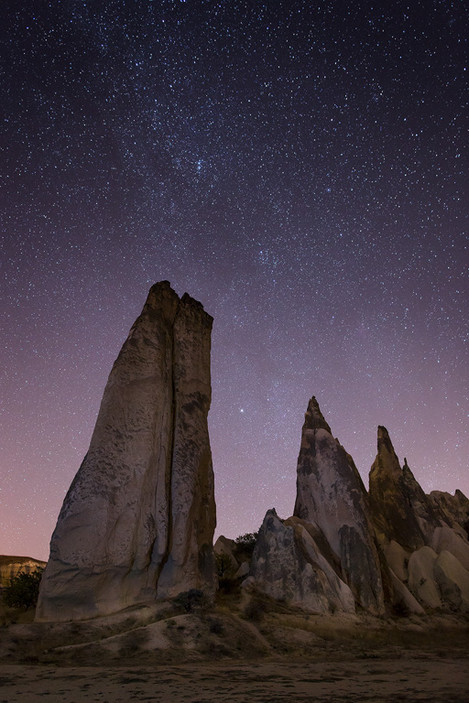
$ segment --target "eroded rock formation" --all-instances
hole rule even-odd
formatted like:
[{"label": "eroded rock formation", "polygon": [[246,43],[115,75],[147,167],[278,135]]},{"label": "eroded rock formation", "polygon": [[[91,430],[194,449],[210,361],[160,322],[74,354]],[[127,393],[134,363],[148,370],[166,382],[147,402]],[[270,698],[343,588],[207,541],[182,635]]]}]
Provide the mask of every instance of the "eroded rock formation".
[{"label": "eroded rock formation", "polygon": [[314,527],[295,517],[282,521],[273,509],[267,512],[259,533],[251,564],[250,575],[246,582],[247,588],[251,585],[273,598],[313,612],[326,613],[340,611],[355,612],[355,600],[352,592],[321,552],[314,537]]},{"label": "eroded rock formation", "polygon": [[386,428],[379,426],[378,431],[378,452],[369,474],[369,495],[372,518],[379,534],[397,542],[406,549],[414,550],[424,546],[438,524],[434,511],[426,495],[414,477],[405,459],[402,470]]},{"label": "eroded rock formation", "polygon": [[367,497],[364,485],[352,459],[332,433],[321,412],[314,396],[309,403],[304,422],[297,472],[297,494],[294,512],[295,516],[316,527],[321,531],[340,564],[342,578],[350,587],[358,603],[371,612],[380,613],[383,609],[383,595],[378,554],[375,546],[373,530],[368,516]]},{"label": "eroded rock formation", "polygon": [[459,490],[453,497],[446,493],[435,492],[427,496],[413,475],[405,459],[402,469],[388,433],[384,427],[378,427],[378,452],[370,472],[369,498],[372,518],[385,559],[385,565],[391,574],[392,588],[389,596],[391,605],[412,612],[420,613],[424,610],[437,610],[468,611],[469,577],[469,543],[465,536],[468,501]]},{"label": "eroded rock formation", "polygon": [[378,427],[378,452],[370,473],[370,489],[367,493],[352,459],[333,435],[316,402],[312,397],[305,417],[297,473],[297,495],[293,517],[282,521],[273,510],[267,512],[258,537],[245,586],[313,612],[353,611],[358,606],[371,613],[391,612],[420,614],[431,611],[469,611],[469,543],[466,536],[469,523],[469,500],[458,490],[454,496],[439,491],[426,496],[406,462],[401,466],[385,427]]},{"label": "eroded rock formation", "polygon": [[309,403],[304,422],[297,471],[297,494],[293,518],[282,522],[275,514],[266,515],[253,558],[250,583],[272,596],[303,603],[303,607],[319,612],[341,609],[347,611],[354,610],[356,604],[373,613],[381,613],[385,609],[379,557],[375,544],[373,528],[369,520],[366,490],[352,459],[334,437],[313,396]]},{"label": "eroded rock formation", "polygon": [[211,397],[210,374],[210,340],[212,320],[200,304],[185,294],[180,300],[167,281],[152,286],[142,312],[134,324],[109,376],[89,450],[65,498],[51,542],[50,559],[43,578],[37,612],[38,620],[81,619],[114,612],[133,604],[148,602],[194,588],[214,593],[215,575],[212,543],[215,521],[213,475],[207,420]]}]

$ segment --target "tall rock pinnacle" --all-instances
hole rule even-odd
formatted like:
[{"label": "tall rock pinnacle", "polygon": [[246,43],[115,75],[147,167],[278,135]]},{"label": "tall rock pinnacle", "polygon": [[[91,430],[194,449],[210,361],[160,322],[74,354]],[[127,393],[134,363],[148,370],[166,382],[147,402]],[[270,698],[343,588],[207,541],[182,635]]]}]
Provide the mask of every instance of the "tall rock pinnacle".
[{"label": "tall rock pinnacle", "polygon": [[383,594],[378,553],[374,541],[373,529],[368,517],[367,496],[363,483],[351,457],[334,437],[319,408],[314,396],[309,403],[304,422],[297,471],[297,493],[294,516],[320,529],[341,565],[343,578],[350,587],[361,606],[373,612],[383,612]]},{"label": "tall rock pinnacle", "polygon": [[212,594],[216,586],[212,543],[215,521],[213,474],[207,420],[211,397],[210,374],[210,339],[212,320],[200,304],[186,294],[180,299],[165,280],[152,286],[142,312],[132,327],[109,376],[89,449],[64,501],[51,542],[50,559],[43,578],[36,616],[38,620],[82,619],[114,612],[133,604],[153,602],[157,597],[170,597],[195,587]]},{"label": "tall rock pinnacle", "polygon": [[386,428],[378,426],[377,455],[370,471],[369,480],[369,497],[372,519],[381,540],[394,540],[406,549],[415,550],[425,545],[438,523],[429,500],[411,472],[406,460],[402,469]]}]

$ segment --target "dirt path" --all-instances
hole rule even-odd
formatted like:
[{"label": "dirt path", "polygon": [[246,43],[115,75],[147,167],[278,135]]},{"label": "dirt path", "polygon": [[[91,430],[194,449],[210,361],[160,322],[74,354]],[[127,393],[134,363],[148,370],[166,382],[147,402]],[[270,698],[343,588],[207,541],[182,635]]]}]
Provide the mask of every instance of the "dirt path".
[{"label": "dirt path", "polygon": [[361,703],[403,702],[466,703],[469,699],[469,659],[440,659],[432,656],[399,659],[357,660],[346,662],[299,662],[273,661],[248,664],[242,663],[187,664],[179,666],[133,667],[57,667],[49,665],[0,665],[0,703],[52,703],[65,701],[69,703],[128,703],[132,701],[163,703],[328,703],[354,702]]}]

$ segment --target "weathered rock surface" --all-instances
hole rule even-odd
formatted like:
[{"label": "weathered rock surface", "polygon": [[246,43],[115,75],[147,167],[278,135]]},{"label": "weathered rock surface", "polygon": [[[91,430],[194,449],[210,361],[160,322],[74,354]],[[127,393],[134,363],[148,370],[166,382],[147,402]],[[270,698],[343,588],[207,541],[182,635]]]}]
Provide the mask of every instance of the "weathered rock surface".
[{"label": "weathered rock surface", "polygon": [[456,490],[454,496],[446,492],[440,491],[433,491],[427,496],[435,511],[441,519],[467,540],[469,537],[469,499],[460,490]]},{"label": "weathered rock surface", "polygon": [[469,502],[459,490],[453,495],[437,492],[427,496],[413,475],[405,459],[402,469],[385,427],[378,427],[378,452],[370,473],[370,491],[368,496],[352,459],[334,437],[316,402],[312,397],[305,417],[297,474],[297,495],[293,518],[280,520],[274,510],[268,511],[258,537],[245,586],[250,586],[276,599],[319,613],[338,611],[353,612],[356,604],[371,613],[382,613],[386,607],[390,612],[422,614],[426,611],[466,611],[469,577],[469,543],[466,537]]},{"label": "weathered rock surface", "polygon": [[469,612],[469,572],[464,568],[456,557],[448,551],[443,550],[438,557],[435,563],[434,570],[435,579],[439,587],[442,596],[442,600],[448,605],[450,610],[456,611]]},{"label": "weathered rock surface", "polygon": [[425,545],[436,527],[439,524],[429,500],[414,477],[405,460],[402,470],[386,428],[379,426],[378,431],[378,452],[370,472],[369,481],[369,497],[372,519],[381,541],[394,540],[406,549],[412,551]]},{"label": "weathered rock surface", "polygon": [[465,569],[469,571],[469,542],[462,537],[460,533],[446,525],[436,528],[433,534],[430,545],[438,553],[444,551],[448,551],[454,555]]},{"label": "weathered rock surface", "polygon": [[245,582],[245,587],[253,586],[271,597],[316,613],[328,613],[338,611],[355,612],[355,599],[350,589],[340,578],[320,551],[306,524],[297,518],[291,518],[283,522],[273,509],[267,512],[256,543],[251,563],[249,578]]},{"label": "weathered rock surface", "polygon": [[360,476],[351,457],[334,437],[319,408],[314,396],[309,403],[304,422],[297,472],[297,493],[294,515],[319,529],[339,563],[343,580],[349,585],[358,603],[364,608],[374,613],[381,613],[384,608],[383,592],[378,552],[375,544],[373,528],[369,520],[367,494]]},{"label": "weathered rock surface", "polygon": [[401,602],[412,612],[418,612],[407,597],[403,598],[403,587],[407,589],[425,610],[467,610],[467,586],[469,575],[469,543],[466,538],[465,528],[468,506],[468,501],[459,490],[454,497],[446,493],[434,492],[427,497],[414,477],[405,460],[402,470],[386,429],[378,427],[378,453],[370,473],[370,498],[371,514],[387,565],[392,575],[393,592],[390,597],[394,604]]},{"label": "weathered rock surface", "polygon": [[434,568],[438,556],[434,550],[427,546],[425,546],[411,553],[409,561],[409,575],[408,584],[411,591],[418,600],[425,607],[433,609],[441,608],[442,604],[439,589],[435,581],[434,574]]},{"label": "weathered rock surface", "polygon": [[220,583],[241,579],[247,576],[249,572],[249,566],[252,554],[252,550],[247,551],[243,546],[234,540],[221,536],[215,541],[214,549],[217,565],[217,571]]},{"label": "weathered rock surface", "polygon": [[134,324],[109,376],[89,450],[65,498],[51,542],[50,559],[43,578],[37,612],[37,620],[81,619],[114,612],[133,604],[146,603],[193,588],[212,593],[216,585],[212,543],[215,520],[213,474],[207,424],[211,396],[210,375],[210,339],[212,320],[200,304],[185,294],[180,300],[167,281],[152,286],[142,313]]},{"label": "weathered rock surface", "polygon": [[391,585],[393,590],[391,603],[395,612],[399,612],[404,615],[409,613],[418,614],[424,614],[425,610],[422,606],[412,594],[403,582],[393,573],[392,569],[389,570],[391,578]]}]

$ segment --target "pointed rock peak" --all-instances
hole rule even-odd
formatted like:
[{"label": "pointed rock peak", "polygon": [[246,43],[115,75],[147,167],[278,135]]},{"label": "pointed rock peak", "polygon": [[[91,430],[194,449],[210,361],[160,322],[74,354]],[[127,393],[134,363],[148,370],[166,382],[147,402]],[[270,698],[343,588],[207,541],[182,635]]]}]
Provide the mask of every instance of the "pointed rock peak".
[{"label": "pointed rock peak", "polygon": [[378,453],[381,449],[385,449],[388,451],[394,451],[394,450],[389,434],[387,430],[384,426],[378,426],[377,439],[378,449]]},{"label": "pointed rock peak", "polygon": [[405,482],[409,483],[409,482],[413,483],[417,486],[419,491],[422,489],[416,480],[409,466],[406,458],[404,458],[404,464],[402,468],[402,474]]},{"label": "pointed rock peak", "polygon": [[377,447],[378,454],[377,455],[377,459],[379,459],[382,466],[395,471],[401,472],[400,464],[387,430],[384,426],[378,426]]},{"label": "pointed rock peak", "polygon": [[275,508],[270,508],[272,509],[267,510],[265,517],[265,518],[269,517],[273,517],[278,518],[278,515]]},{"label": "pointed rock peak", "polygon": [[326,421],[319,407],[319,405],[314,395],[310,400],[308,406],[305,416],[305,421],[303,429],[324,429],[331,434],[332,434],[330,427]]}]

